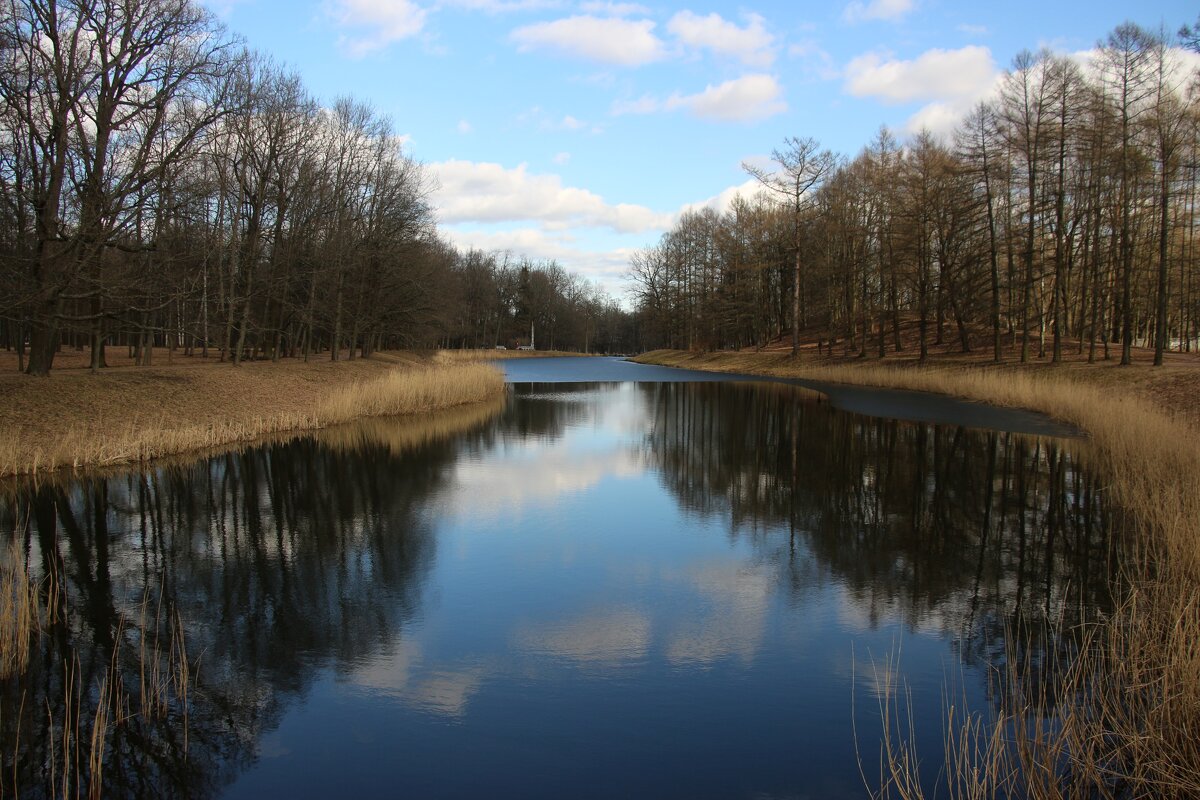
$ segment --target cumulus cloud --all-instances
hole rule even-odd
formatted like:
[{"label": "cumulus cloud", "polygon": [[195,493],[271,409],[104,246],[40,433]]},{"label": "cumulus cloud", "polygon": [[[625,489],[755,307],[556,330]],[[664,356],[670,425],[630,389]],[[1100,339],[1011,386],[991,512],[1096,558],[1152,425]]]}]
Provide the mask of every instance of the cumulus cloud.
[{"label": "cumulus cloud", "polygon": [[867,2],[856,0],[845,7],[842,18],[847,22],[854,23],[877,20],[898,20],[912,11],[915,5],[914,0],[871,0]]},{"label": "cumulus cloud", "polygon": [[968,111],[978,102],[993,93],[1001,76],[987,47],[969,46],[954,50],[932,49],[911,60],[900,60],[876,53],[868,53],[853,59],[845,69],[845,89],[854,96],[874,98],[886,104],[896,104],[925,101],[925,105],[911,116],[903,128],[908,134],[925,128],[937,135],[948,135]]},{"label": "cumulus cloud", "polygon": [[868,53],[852,59],[846,67],[846,90],[856,97],[873,97],[891,105],[919,100],[946,100],[978,96],[993,84],[998,72],[989,48],[981,46],[968,46],[957,50],[932,49],[911,60],[889,58],[877,53]]},{"label": "cumulus cloud", "polygon": [[559,5],[558,0],[440,0],[440,5],[460,8],[473,11],[479,11],[490,14],[495,14],[551,8]]},{"label": "cumulus cloud", "polygon": [[451,160],[432,164],[431,169],[441,187],[435,196],[442,221],[449,224],[468,222],[480,223],[531,220],[580,226],[606,228],[623,233],[636,233],[663,229],[667,217],[638,204],[608,204],[602,197],[586,189],[564,186],[559,176],[551,174],[531,174],[524,163],[511,169],[495,163]]},{"label": "cumulus cloud", "polygon": [[[597,283],[604,290],[616,298],[625,291],[624,274],[628,271],[629,260],[636,247],[618,247],[604,250],[581,247],[568,231],[559,232],[529,227],[499,231],[470,230],[454,226],[439,229],[453,244],[464,249],[476,249],[488,252],[508,252],[539,260],[553,260]],[[478,505],[476,497],[471,503],[477,514]]]},{"label": "cumulus cloud", "polygon": [[415,36],[422,31],[428,13],[410,0],[336,0],[330,8],[330,15],[337,26],[349,32],[341,36],[338,41],[340,48],[353,57],[361,57],[386,47],[394,42]]},{"label": "cumulus cloud", "polygon": [[787,106],[783,100],[781,88],[773,76],[765,74],[754,74],[724,82],[715,86],[709,84],[704,91],[690,95],[673,94],[665,103],[666,110],[685,109],[697,117],[720,121],[754,121],[768,118],[786,110]]},{"label": "cumulus cloud", "polygon": [[591,0],[580,5],[581,10],[589,14],[601,14],[611,16],[630,16],[639,15],[644,16],[650,13],[647,7],[636,3],[618,2],[609,2],[605,0]]},{"label": "cumulus cloud", "polygon": [[740,184],[728,187],[715,195],[701,201],[687,204],[681,209],[680,214],[710,209],[724,214],[732,208],[734,200],[738,198],[749,200],[754,198],[764,191],[761,185],[756,179],[751,178]]},{"label": "cumulus cloud", "polygon": [[[1181,94],[1185,93],[1190,82],[1187,77],[1200,72],[1200,53],[1180,47],[1172,47],[1167,49],[1165,61],[1170,79],[1168,83],[1174,83]],[[1074,61],[1085,71],[1102,81],[1105,64],[1102,51],[1098,47],[1069,53],[1068,57]]]},{"label": "cumulus cloud", "polygon": [[667,24],[667,30],[683,45],[690,48],[710,51],[718,55],[737,59],[748,65],[758,67],[768,67],[775,61],[774,38],[766,29],[763,18],[755,13],[747,15],[747,25],[743,27],[726,20],[714,12],[704,16],[685,10],[674,15]]},{"label": "cumulus cloud", "polygon": [[627,67],[639,66],[662,59],[666,54],[664,44],[653,32],[656,23],[650,20],[628,20],[623,18],[582,15],[519,27],[509,35],[521,51],[546,50],[608,64]]}]

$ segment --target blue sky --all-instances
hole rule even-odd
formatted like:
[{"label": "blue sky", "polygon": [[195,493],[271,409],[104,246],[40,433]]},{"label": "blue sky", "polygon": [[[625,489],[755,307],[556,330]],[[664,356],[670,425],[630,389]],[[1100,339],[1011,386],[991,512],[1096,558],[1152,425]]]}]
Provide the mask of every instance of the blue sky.
[{"label": "blue sky", "polygon": [[639,3],[569,0],[205,0],[205,4],[255,48],[300,72],[310,90],[324,103],[350,94],[390,117],[414,158],[426,164],[441,186],[433,196],[443,234],[458,244],[556,260],[621,297],[628,253],[656,241],[683,209],[707,203],[718,207],[748,181],[742,162],[768,164],[768,154],[788,136],[812,137],[835,151],[853,157],[884,123],[902,137],[924,124],[936,132],[949,131],[960,112],[987,93],[1018,51],[1045,46],[1060,52],[1086,52],[1124,20],[1172,32],[1200,10],[1186,2],[950,2],[946,0],[835,0],[831,2]]}]

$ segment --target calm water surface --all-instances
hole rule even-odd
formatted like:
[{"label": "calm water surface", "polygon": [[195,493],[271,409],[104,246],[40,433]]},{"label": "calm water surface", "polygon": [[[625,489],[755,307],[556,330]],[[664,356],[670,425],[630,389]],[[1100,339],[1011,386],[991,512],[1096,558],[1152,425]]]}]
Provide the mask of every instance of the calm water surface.
[{"label": "calm water surface", "polygon": [[19,774],[22,786],[42,785],[53,742],[44,718],[64,680],[54,659],[75,648],[85,686],[116,662],[136,684],[136,647],[150,636],[137,611],[144,597],[179,612],[200,678],[188,697],[188,745],[137,720],[116,728],[104,778],[111,793],[249,797],[278,796],[812,798],[865,796],[855,742],[867,776],[878,776],[880,709],[892,677],[906,680],[930,782],[937,778],[943,696],[948,690],[984,711],[993,704],[988,677],[1014,650],[1036,667],[1064,644],[1037,634],[1040,619],[1070,619],[1106,608],[1113,559],[1097,482],[1079,468],[1072,440],[860,415],[835,408],[825,396],[791,386],[642,371],[608,360],[509,362],[510,398],[502,410],[453,436],[404,434],[397,423],[380,423],[150,472],[27,489],[4,513],[31,518],[17,537],[33,572],[57,564],[69,597],[68,623],[42,647],[26,680],[5,682],[0,718],[5,774]]}]

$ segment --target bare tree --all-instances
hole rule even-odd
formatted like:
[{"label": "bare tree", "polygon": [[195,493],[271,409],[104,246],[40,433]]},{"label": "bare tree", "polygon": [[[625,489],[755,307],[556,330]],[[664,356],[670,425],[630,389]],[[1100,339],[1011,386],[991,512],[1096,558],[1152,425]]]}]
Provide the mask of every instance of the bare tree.
[{"label": "bare tree", "polygon": [[821,150],[816,139],[790,137],[785,140],[783,147],[772,151],[772,157],[779,169],[775,171],[768,171],[748,163],[743,163],[743,169],[777,197],[780,203],[786,205],[792,216],[792,246],[794,253],[794,276],[792,310],[792,356],[798,355],[800,332],[803,326],[802,295],[804,276],[802,253],[802,234],[805,213],[813,206],[813,193],[837,168],[839,160],[829,149]]}]

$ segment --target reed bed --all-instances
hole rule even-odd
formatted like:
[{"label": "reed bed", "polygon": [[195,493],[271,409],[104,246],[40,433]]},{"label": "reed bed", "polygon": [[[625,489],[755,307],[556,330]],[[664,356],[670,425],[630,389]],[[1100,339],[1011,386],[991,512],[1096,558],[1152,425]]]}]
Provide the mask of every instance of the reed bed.
[{"label": "reed bed", "polygon": [[[94,684],[86,680],[79,653],[71,643],[63,651],[62,642],[71,642],[65,592],[53,572],[35,581],[30,575],[16,537],[0,558],[0,614],[0,681],[16,686],[15,693],[6,688],[6,697],[20,696],[18,704],[6,712],[16,716],[15,735],[3,757],[13,768],[0,774],[0,796],[25,792],[36,796],[97,798],[103,796],[103,773],[116,727],[138,724],[138,736],[157,736],[159,731],[183,732],[183,749],[186,756],[189,694],[197,678],[186,647],[182,617],[165,609],[146,592],[137,608],[119,614],[108,664]],[[41,775],[46,785],[18,784],[18,773]],[[62,696],[49,697],[41,692],[58,682]],[[37,671],[57,671],[60,680],[52,680]],[[40,763],[25,763],[31,758],[40,759]],[[138,640],[132,648],[126,639]]]},{"label": "reed bed", "polygon": [[483,348],[476,349],[463,349],[441,350],[437,352],[434,359],[436,363],[449,364],[488,362],[499,360],[531,358],[576,357],[592,356],[596,354],[589,354],[565,351],[547,350],[524,351],[507,349],[503,350]]},{"label": "reed bed", "polygon": [[275,433],[314,430],[365,417],[415,415],[482,401],[503,395],[503,379],[498,370],[484,363],[433,363],[427,360],[386,356],[376,360],[346,364],[264,366],[256,370],[213,365],[186,369],[161,369],[108,376],[72,375],[56,379],[23,379],[0,386],[0,397],[7,388],[9,403],[0,414],[0,476],[44,473],[55,469],[122,465],[255,440]]},{"label": "reed bed", "polygon": [[[989,717],[967,713],[953,701],[946,704],[944,791],[958,798],[1200,797],[1200,432],[1180,414],[1126,388],[1095,384],[1074,375],[1003,368],[896,367],[876,364],[813,365],[775,357],[758,360],[741,354],[698,356],[669,352],[648,354],[646,362],[943,393],[977,401],[1039,411],[1076,426],[1087,434],[1089,455],[1106,484],[1109,504],[1126,519],[1129,556],[1121,577],[1128,587],[1125,600],[1108,619],[1073,634],[1081,642],[1078,656],[1062,667],[1057,706],[1051,712],[1018,669],[997,678],[1005,684],[1006,705]],[[879,797],[924,798],[914,773],[919,759],[908,749],[910,736],[892,735],[884,742],[883,777],[874,790]]]}]

